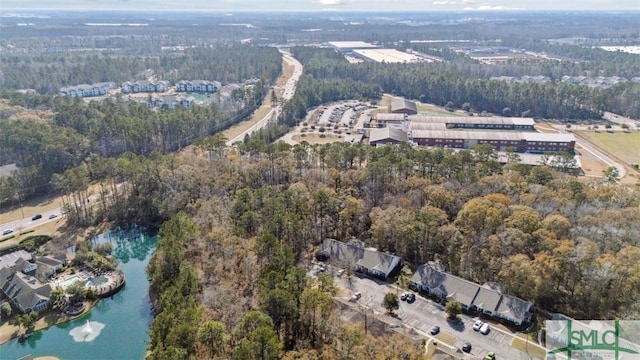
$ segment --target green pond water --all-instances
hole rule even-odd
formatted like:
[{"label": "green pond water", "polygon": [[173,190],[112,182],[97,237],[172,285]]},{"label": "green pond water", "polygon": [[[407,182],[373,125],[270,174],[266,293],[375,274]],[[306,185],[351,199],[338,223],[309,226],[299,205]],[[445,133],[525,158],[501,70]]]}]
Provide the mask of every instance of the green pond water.
[{"label": "green pond water", "polygon": [[0,346],[0,360],[17,359],[26,355],[39,356],[51,355],[65,360],[70,359],[88,360],[93,359],[112,359],[123,360],[143,358],[147,347],[149,326],[152,320],[152,313],[148,290],[149,285],[145,272],[145,268],[152,255],[156,245],[156,234],[139,228],[118,229],[102,234],[91,241],[98,242],[109,242],[113,244],[114,254],[120,262],[118,267],[124,272],[126,279],[126,286],[111,298],[102,299],[89,313],[78,319],[43,330],[35,333],[22,344],[15,340]]}]

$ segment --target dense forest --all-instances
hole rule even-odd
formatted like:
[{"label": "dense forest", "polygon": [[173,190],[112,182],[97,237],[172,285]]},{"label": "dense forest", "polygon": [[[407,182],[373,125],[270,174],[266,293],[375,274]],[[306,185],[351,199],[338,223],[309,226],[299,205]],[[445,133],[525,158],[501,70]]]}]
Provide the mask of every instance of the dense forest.
[{"label": "dense forest", "polygon": [[[296,264],[307,261],[323,238],[332,237],[346,241],[353,237],[363,240],[366,244],[401,256],[408,271],[429,260],[441,261],[451,272],[477,282],[497,281],[510,293],[533,301],[539,308],[581,318],[636,318],[639,314],[640,271],[637,264],[640,248],[636,235],[640,221],[640,193],[635,189],[580,179],[547,168],[510,164],[502,167],[493,161],[492,149],[486,148],[457,152],[441,149],[417,149],[406,146],[372,147],[339,143],[313,146],[263,143],[260,147],[229,149],[218,136],[202,144],[212,151],[204,157],[198,149],[175,156],[144,160],[147,165],[134,167],[133,181],[141,188],[131,190],[115,208],[146,200],[146,207],[167,219],[160,233],[159,248],[148,270],[159,299],[158,314],[152,326],[151,358],[164,358],[172,353],[195,357],[201,351],[212,351],[223,358],[232,355],[260,358],[256,351],[313,353],[317,358],[335,358],[345,331],[332,320],[331,304],[328,280],[310,281]],[[247,330],[248,318],[259,324]],[[169,210],[161,204],[182,204]]]},{"label": "dense forest", "polygon": [[[148,108],[147,104],[123,100],[119,97],[86,103],[83,99],[44,95],[28,95],[5,91],[0,96],[6,99],[0,119],[0,164],[16,163],[20,169],[11,176],[0,178],[0,205],[14,204],[18,201],[56,189],[62,190],[69,184],[65,181],[51,182],[56,179],[63,179],[64,172],[83,165],[99,162],[103,159],[117,157],[127,152],[147,156],[157,153],[166,153],[180,149],[201,137],[221,131],[250,115],[261,103],[268,85],[261,80],[254,86],[236,90],[223,104],[212,103],[206,106],[194,105],[188,109],[180,107],[173,110],[157,111]],[[32,112],[50,113],[50,119],[18,115],[25,108]],[[274,60],[280,66],[281,58]]]},{"label": "dense forest", "polygon": [[213,45],[190,48],[180,51],[166,51],[151,55],[121,54],[90,54],[82,53],[27,55],[8,55],[0,56],[0,89],[18,89],[31,88],[42,94],[56,94],[61,87],[102,82],[115,82],[118,87],[124,82],[143,79],[143,73],[150,68],[157,79],[169,81],[173,84],[181,80],[199,79],[229,83],[238,83],[251,78],[262,78],[271,83],[280,73],[281,54],[275,48],[244,45],[237,43],[217,43]]},{"label": "dense forest", "polygon": [[409,98],[444,106],[451,102],[453,107],[460,108],[466,103],[476,112],[484,111],[502,116],[506,107],[513,116],[538,117],[553,119],[599,119],[602,111],[610,111],[635,118],[640,117],[640,103],[634,100],[640,93],[640,84],[627,83],[606,90],[595,90],[587,87],[561,83],[508,83],[481,78],[478,73],[482,68],[467,61],[421,64],[389,64],[371,63],[351,64],[333,50],[308,47],[294,47],[291,52],[304,64],[306,75],[319,79],[332,79],[349,80],[378,85],[384,91]]},{"label": "dense forest", "polygon": [[[546,166],[529,167],[515,161],[501,166],[491,145],[462,151],[394,146],[375,148],[362,144],[291,145],[273,141],[305,117],[308,108],[341,99],[378,99],[383,92],[474,111],[572,120],[598,118],[604,110],[640,117],[638,84],[624,84],[601,91],[567,84],[510,84],[487,80],[489,76],[523,70],[528,65],[513,63],[493,69],[447,50],[424,46],[419,48],[449,60],[438,64],[351,64],[333,50],[298,46],[291,50],[305,67],[293,98],[284,104],[279,121],[230,148],[219,131],[244,118],[259,104],[281,70],[282,59],[274,47],[232,43],[218,39],[251,39],[255,43],[335,40],[336,32],[300,30],[310,28],[340,30],[346,39],[408,44],[415,38],[494,40],[500,36],[511,46],[530,46],[536,50],[589,60],[570,64],[539,63],[541,75],[561,76],[564,72],[637,75],[637,58],[615,53],[611,65],[602,51],[554,44],[540,39],[586,33],[591,40],[609,36],[633,42],[638,36],[627,29],[638,20],[627,16],[604,25],[597,15],[583,14],[571,21],[551,14],[546,20],[528,19],[528,28],[495,14],[464,23],[453,14],[437,21],[430,15],[405,19],[404,25],[374,15],[358,27],[345,18],[311,17],[303,21],[290,14],[291,23],[264,14],[247,16],[249,22],[263,20],[260,27],[228,27],[201,17],[203,26],[185,27],[183,15],[136,30],[116,28],[107,36],[101,28],[67,26],[3,28],[0,45],[9,51],[0,55],[0,164],[16,162],[21,170],[0,180],[0,206],[55,189],[63,194],[68,224],[83,226],[105,222],[161,224],[157,249],[148,269],[156,314],[150,329],[149,359],[225,358],[258,359],[421,358],[421,346],[403,337],[364,333],[361,324],[345,324],[333,299],[337,289],[327,275],[309,279],[304,268],[324,238],[361,239],[365,244],[402,257],[405,274],[428,261],[439,261],[452,273],[477,282],[499,282],[508,293],[532,301],[541,312],[560,312],[576,318],[634,319],[640,316],[640,240],[640,194],[639,189],[570,176]],[[148,68],[161,80],[202,78],[230,82],[259,78],[257,86],[238,89],[227,102],[170,111],[151,110],[143,103],[124,101],[122,97],[90,102],[51,95],[61,86],[102,81],[119,82],[138,78]],[[30,95],[6,90],[29,87],[48,94]],[[521,38],[534,33],[530,44]]]}]

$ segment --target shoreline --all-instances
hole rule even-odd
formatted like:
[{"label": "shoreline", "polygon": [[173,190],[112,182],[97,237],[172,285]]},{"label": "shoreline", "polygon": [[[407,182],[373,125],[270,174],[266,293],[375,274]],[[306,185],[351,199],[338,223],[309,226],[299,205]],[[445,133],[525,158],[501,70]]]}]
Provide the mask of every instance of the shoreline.
[{"label": "shoreline", "polygon": [[[80,314],[73,316],[69,316],[61,312],[57,311],[55,313],[50,312],[41,318],[37,320],[33,332],[44,330],[50,327],[68,322],[79,318],[83,316],[93,309],[100,299],[98,299],[91,301],[85,301],[85,310]],[[0,326],[0,346],[5,344],[25,334],[26,330],[6,322]],[[50,360],[57,359],[53,357],[46,357],[46,359]]]}]

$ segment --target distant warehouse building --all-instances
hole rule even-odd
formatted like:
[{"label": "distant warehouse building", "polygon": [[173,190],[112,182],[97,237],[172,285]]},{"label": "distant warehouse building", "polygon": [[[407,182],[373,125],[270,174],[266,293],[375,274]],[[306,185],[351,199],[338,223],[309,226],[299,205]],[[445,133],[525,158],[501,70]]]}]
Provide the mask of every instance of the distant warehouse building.
[{"label": "distant warehouse building", "polygon": [[383,128],[375,128],[370,130],[369,139],[369,144],[373,146],[380,146],[390,144],[408,143],[408,136],[405,130],[392,127],[385,127]]},{"label": "distant warehouse building", "polygon": [[347,52],[352,52],[357,49],[370,49],[377,48],[377,46],[367,42],[359,41],[331,41],[327,43],[333,48],[340,52],[346,53]]},{"label": "distant warehouse building", "polygon": [[529,131],[535,131],[535,121],[531,118],[501,117],[481,117],[459,116],[439,116],[417,115],[411,115],[406,118],[410,123],[409,128],[417,130],[434,128],[428,124],[444,124],[446,129],[471,129],[504,130]]},{"label": "distant warehouse building", "polygon": [[392,127],[402,129],[406,129],[406,121],[407,123],[406,115],[401,113],[376,113],[372,118],[372,127],[379,127],[377,128],[386,127]]},{"label": "distant warehouse building", "polygon": [[391,113],[398,114],[404,114],[413,115],[417,114],[417,104],[413,101],[407,100],[403,98],[395,99],[391,102],[389,110]]},{"label": "distant warehouse building", "polygon": [[418,145],[443,147],[448,148],[469,149],[479,144],[489,144],[499,151],[505,151],[512,148],[515,152],[528,153],[567,152],[573,153],[575,149],[575,137],[571,134],[556,134],[529,132],[466,131],[452,130],[411,130],[409,138]]}]

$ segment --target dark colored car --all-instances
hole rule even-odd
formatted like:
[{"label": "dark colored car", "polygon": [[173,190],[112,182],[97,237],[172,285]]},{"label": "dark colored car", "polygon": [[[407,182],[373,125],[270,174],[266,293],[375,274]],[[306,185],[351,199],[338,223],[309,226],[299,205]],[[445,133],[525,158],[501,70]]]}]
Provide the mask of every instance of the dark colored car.
[{"label": "dark colored car", "polygon": [[433,335],[437,335],[440,331],[440,330],[439,326],[435,326],[431,329],[430,334]]},{"label": "dark colored car", "polygon": [[407,299],[405,300],[409,303],[411,303],[415,302],[416,298],[415,294],[411,293],[407,295]]},{"label": "dark colored car", "polygon": [[470,352],[472,347],[470,343],[465,343],[462,347],[462,351],[466,353],[469,353]]},{"label": "dark colored car", "polygon": [[36,214],[38,215],[34,215],[32,218],[32,221],[38,220],[42,218],[42,214]]}]

